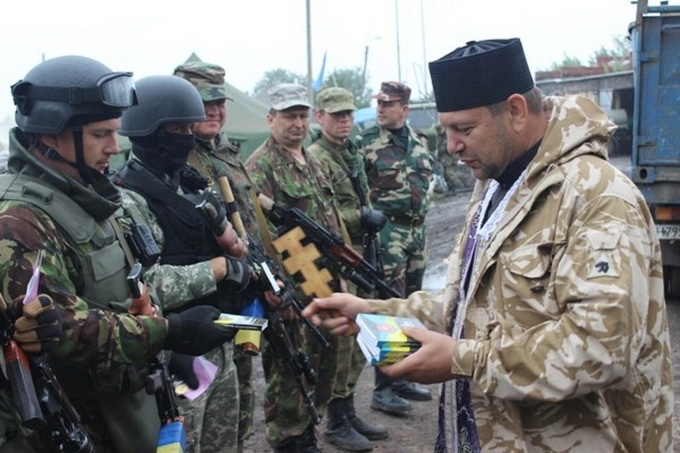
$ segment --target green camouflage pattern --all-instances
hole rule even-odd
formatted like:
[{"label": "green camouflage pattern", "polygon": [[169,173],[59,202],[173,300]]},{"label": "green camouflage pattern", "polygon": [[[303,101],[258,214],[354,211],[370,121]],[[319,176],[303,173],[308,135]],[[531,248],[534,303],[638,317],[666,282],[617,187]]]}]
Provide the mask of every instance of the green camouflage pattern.
[{"label": "green camouflage pattern", "polygon": [[370,205],[368,183],[364,168],[363,155],[359,153],[356,145],[351,140],[344,146],[332,142],[321,135],[308,147],[308,152],[318,160],[324,173],[330,181],[335,195],[334,199],[338,205],[341,217],[355,246],[362,246],[362,232],[359,211],[361,206],[350,175],[356,172],[360,186],[369,207]]},{"label": "green camouflage pattern", "polygon": [[339,87],[330,87],[322,90],[317,94],[316,99],[317,109],[325,112],[332,113],[347,111],[353,111],[357,109],[354,103],[354,96],[349,90]]},{"label": "green camouflage pattern", "polygon": [[[340,215],[351,238],[354,249],[361,253],[363,244],[362,233],[359,211],[361,204],[351,177],[355,173],[367,204],[370,208],[370,201],[368,197],[368,183],[365,173],[362,154],[358,152],[356,144],[350,140],[343,145],[331,142],[322,133],[308,148],[309,153],[318,159],[324,173],[331,182],[340,211]],[[332,398],[346,398],[353,394],[360,375],[365,366],[366,361],[356,341],[356,336],[337,338],[337,367]],[[327,102],[336,107],[335,101],[339,101],[329,87],[325,92],[330,91],[319,106]],[[353,284],[347,286],[350,293],[357,294],[357,286]],[[338,96],[347,94],[340,92]]]},{"label": "green camouflage pattern", "polygon": [[[296,207],[338,237],[342,237],[339,213],[335,203],[332,185],[323,172],[320,164],[310,153],[303,149],[306,165],[300,164],[271,137],[250,156],[245,164],[253,180],[260,188],[263,194],[270,198],[281,208]],[[301,434],[312,422],[294,379],[282,363],[277,363],[269,348],[265,346],[262,357],[267,385],[264,398],[266,430],[266,437],[273,446],[282,445],[287,439]],[[286,323],[293,338],[308,356],[310,364],[317,374],[317,385],[313,388],[318,413],[323,414],[331,397],[337,364],[337,346],[335,338],[329,338],[332,347],[322,350],[305,324],[295,319]]]},{"label": "green camouflage pattern", "polygon": [[435,161],[441,169],[441,175],[449,191],[453,191],[454,187],[459,187],[460,185],[457,168],[459,159],[458,153],[449,153],[447,149],[446,136],[445,132],[438,124],[436,127],[435,152]]},{"label": "green camouflage pattern", "polygon": [[[213,140],[206,140],[196,137],[196,146],[189,156],[188,162],[208,178],[212,187],[217,194],[221,196],[218,182],[218,178],[224,176],[228,179],[240,217],[250,240],[262,247],[262,240],[252,199],[249,192],[259,193],[259,189],[252,182],[248,173],[240,159],[238,147],[231,144],[225,134],[221,134]],[[241,347],[235,346],[234,359],[237,367],[240,399],[239,434],[239,443],[252,436],[253,426],[254,402],[255,398],[252,377],[252,357],[242,351]],[[235,294],[234,297],[244,297]]]},{"label": "green camouflage pattern", "polygon": [[401,225],[389,220],[379,234],[381,249],[381,255],[385,279],[392,286],[401,294],[406,295],[421,289],[427,262],[426,258],[426,230],[424,225],[413,227]]},{"label": "green camouflage pattern", "polygon": [[[60,308],[60,314],[65,326],[59,345],[49,356],[53,366],[63,365],[79,371],[79,376],[114,377],[129,365],[141,365],[161,350],[167,333],[167,321],[163,318],[135,317],[122,310],[130,300],[85,300],[81,295],[81,289],[88,286],[88,275],[75,267],[75,254],[87,254],[94,246],[88,242],[73,244],[45,211],[27,202],[2,200],[0,204],[0,275],[2,279],[2,295],[7,300],[12,300],[24,294],[32,273],[32,266],[40,249],[43,254],[38,292],[49,294]],[[50,169],[36,159],[23,145],[13,129],[11,133],[9,172],[0,177],[14,179],[19,174],[39,176],[45,194],[60,192],[69,196],[88,213],[103,217],[111,211],[111,202],[103,198],[94,190]],[[95,395],[88,394],[93,388],[94,382],[72,382],[62,383],[69,397],[75,405]],[[118,400],[125,401],[127,396],[119,392]],[[124,277],[118,286],[126,287]]]},{"label": "green camouflage pattern", "polygon": [[370,199],[374,208],[381,210],[386,216],[397,215],[411,218],[418,216],[425,218],[428,208],[428,200],[427,193],[433,178],[433,159],[428,150],[427,139],[425,135],[407,125],[409,138],[407,150],[398,145],[391,132],[383,128],[375,126],[366,130],[360,138],[361,150],[365,157],[365,167],[370,189]]},{"label": "green camouflage pattern", "polygon": [[303,149],[306,161],[304,165],[299,163],[271,137],[263,145],[253,152],[247,160],[245,165],[254,183],[260,187],[261,193],[273,200],[277,205],[283,208],[297,207],[311,218],[337,236],[342,237],[339,214],[334,197],[333,187],[323,171],[320,163],[308,151]]},{"label": "green camouflage pattern", "polygon": [[[369,301],[372,308],[380,312],[417,316],[433,328],[443,329],[457,312],[465,330],[465,339],[456,342],[452,352],[452,372],[471,381],[472,401],[482,451],[552,451],[587,452],[599,451],[672,452],[673,387],[670,344],[664,294],[661,252],[653,218],[641,193],[632,181],[607,161],[606,143],[616,127],[599,107],[585,97],[550,97],[544,102],[548,128],[538,151],[508,203],[495,233],[478,247],[466,299],[459,301],[460,267],[471,223],[490,181],[478,181],[468,209],[467,224],[451,256],[443,299],[446,311],[441,317],[442,303],[423,292],[413,293],[409,300]],[[455,414],[455,407],[449,406],[447,419]]]},{"label": "green camouflage pattern", "polygon": [[233,348],[232,343],[228,342],[204,355],[203,357],[217,366],[216,376],[206,391],[193,400],[182,397],[178,397],[177,401],[180,413],[184,417],[187,437],[188,453],[236,453],[238,441],[239,411],[239,404],[238,379],[236,366],[233,360]]},{"label": "green camouflage pattern", "polygon": [[228,94],[225,82],[225,70],[221,66],[214,64],[201,61],[191,61],[178,66],[175,69],[173,75],[183,78],[191,83],[197,88],[204,102],[209,102],[224,99],[234,101]]},{"label": "green camouflage pattern", "polygon": [[[434,162],[428,148],[426,135],[408,126],[408,144],[406,149],[399,145],[391,132],[383,128],[376,126],[367,130],[361,138],[369,187],[371,188],[370,197],[373,207],[382,211],[388,218],[388,222],[380,233],[381,254],[386,280],[394,285],[401,294],[406,295],[421,289],[426,264],[425,253],[425,228],[423,221],[429,207],[429,198],[428,193],[434,177]],[[413,225],[403,225],[404,220],[413,221]]]}]

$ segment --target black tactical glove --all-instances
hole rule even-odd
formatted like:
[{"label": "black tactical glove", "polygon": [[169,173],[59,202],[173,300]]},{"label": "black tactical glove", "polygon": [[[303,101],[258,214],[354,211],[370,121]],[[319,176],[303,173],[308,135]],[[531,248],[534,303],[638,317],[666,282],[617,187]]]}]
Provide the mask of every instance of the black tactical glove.
[{"label": "black tactical glove", "polygon": [[58,345],[63,328],[59,310],[51,297],[45,294],[40,294],[23,306],[23,296],[16,298],[12,304],[12,310],[19,316],[14,322],[15,330],[13,336],[25,352],[38,354],[51,351]]},{"label": "black tactical glove", "polygon": [[387,218],[381,211],[362,206],[360,210],[360,220],[362,229],[370,231],[380,231],[385,225],[387,221]]},{"label": "black tactical glove", "polygon": [[226,261],[227,275],[223,281],[230,287],[228,288],[234,291],[239,292],[245,289],[250,282],[252,271],[245,259],[233,257],[234,256],[226,255],[224,257]]},{"label": "black tactical glove", "polygon": [[167,316],[168,324],[168,331],[165,341],[164,349],[170,350],[177,353],[195,356],[202,355],[213,349],[234,338],[236,330],[230,327],[216,324],[214,320],[218,319],[220,312],[217,308],[211,306],[203,305],[190,308],[180,313],[172,313]]},{"label": "black tactical glove", "polygon": [[193,367],[195,357],[190,355],[174,353],[171,356],[168,366],[169,373],[175,377],[175,378],[184,382],[189,388],[194,389],[198,388],[199,383]]}]

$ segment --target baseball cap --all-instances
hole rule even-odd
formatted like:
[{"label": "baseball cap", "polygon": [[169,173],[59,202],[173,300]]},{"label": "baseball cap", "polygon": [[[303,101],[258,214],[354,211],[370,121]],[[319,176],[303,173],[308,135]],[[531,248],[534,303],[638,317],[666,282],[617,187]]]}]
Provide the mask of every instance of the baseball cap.
[{"label": "baseball cap", "polygon": [[269,103],[271,108],[278,111],[285,110],[289,108],[297,106],[312,107],[308,100],[307,93],[307,89],[302,85],[290,83],[280,83],[270,88],[267,93],[269,98]]},{"label": "baseball cap", "polygon": [[394,81],[381,82],[380,91],[371,97],[383,101],[409,101],[411,93],[411,89],[406,85],[402,83]]},{"label": "baseball cap", "polygon": [[173,74],[180,77],[184,78],[197,88],[202,98],[203,102],[208,102],[223,99],[233,100],[227,93],[225,82],[225,70],[220,65],[199,61],[190,61],[176,67]]},{"label": "baseball cap", "polygon": [[316,101],[318,109],[329,113],[333,113],[350,110],[352,111],[356,110],[356,106],[354,104],[354,96],[349,90],[339,87],[331,87],[323,90],[317,94]]}]

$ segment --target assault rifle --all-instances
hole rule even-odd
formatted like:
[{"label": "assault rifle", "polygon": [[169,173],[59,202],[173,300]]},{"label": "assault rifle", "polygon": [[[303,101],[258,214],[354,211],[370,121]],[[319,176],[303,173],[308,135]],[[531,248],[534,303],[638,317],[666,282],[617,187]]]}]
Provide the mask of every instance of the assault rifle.
[{"label": "assault rifle", "polygon": [[81,422],[80,417],[43,356],[30,359],[12,338],[13,325],[6,310],[0,314],[0,341],[4,348],[7,373],[6,377],[12,390],[14,402],[21,417],[23,425],[33,429],[44,429],[49,433],[57,451],[72,453],[95,453],[96,449]]},{"label": "assault rifle", "polygon": [[[172,380],[164,363],[156,356],[148,359],[149,373],[144,380],[144,384],[146,393],[155,397],[161,426],[158,438],[158,451],[164,445],[172,445],[175,449],[171,451],[185,452],[186,448],[186,434],[184,426],[184,418],[180,416],[179,409],[175,399],[175,393]],[[127,277],[127,282],[132,298],[130,312],[149,313],[154,313],[151,299],[148,295],[148,289],[143,293],[140,287],[142,266],[137,262],[132,268]],[[146,303],[146,307],[139,306],[133,309],[136,303],[141,305]]]},{"label": "assault rifle", "polygon": [[[281,305],[277,311],[267,310],[268,325],[263,333],[277,360],[288,370],[295,380],[311,419],[316,425],[322,421],[315,404],[313,390],[308,391],[307,388],[313,389],[316,384],[317,377],[314,368],[310,365],[308,357],[294,342],[294,336],[290,334],[281,314],[282,310],[291,305],[300,318],[310,330],[322,348],[329,348],[328,341],[318,328],[307,318],[300,316],[303,307],[301,303],[295,296],[295,290],[288,280],[279,273],[275,272],[276,266],[259,244],[247,235],[239,212],[236,208],[234,196],[228,179],[224,176],[217,179],[223,199],[230,208],[230,219],[239,236],[247,240],[248,253],[245,257],[252,270],[257,276],[258,291],[264,292],[271,291],[281,299]],[[284,288],[280,287],[278,281],[283,282]]]},{"label": "assault rifle", "polygon": [[310,218],[297,208],[284,209],[272,204],[269,210],[269,219],[282,230],[280,236],[284,233],[297,227],[302,229],[307,241],[314,243],[334,272],[351,281],[367,292],[377,291],[392,297],[402,297],[399,293],[382,279],[379,270],[365,259],[342,239],[335,236]]}]

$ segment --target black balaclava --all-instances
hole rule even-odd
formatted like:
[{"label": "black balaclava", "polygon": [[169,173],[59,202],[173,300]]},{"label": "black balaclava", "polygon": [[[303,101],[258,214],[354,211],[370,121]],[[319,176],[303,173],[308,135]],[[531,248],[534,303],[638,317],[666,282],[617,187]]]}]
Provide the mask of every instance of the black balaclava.
[{"label": "black balaclava", "polygon": [[174,176],[176,172],[183,168],[187,161],[190,152],[195,146],[195,138],[193,134],[175,134],[167,132],[161,127],[155,131],[152,135],[141,137],[130,137],[133,146],[132,149],[134,153],[144,164],[162,174],[170,176]]}]

